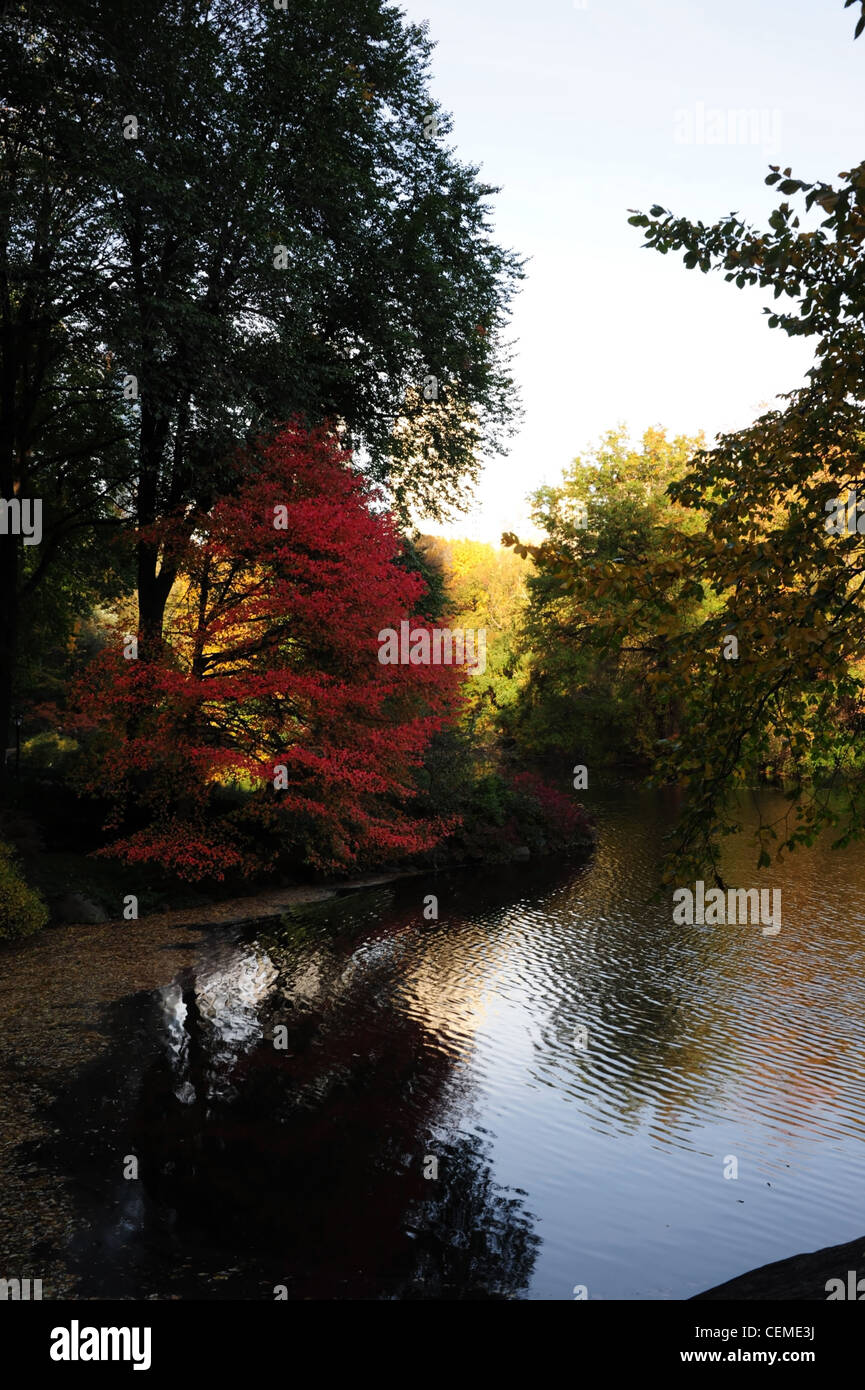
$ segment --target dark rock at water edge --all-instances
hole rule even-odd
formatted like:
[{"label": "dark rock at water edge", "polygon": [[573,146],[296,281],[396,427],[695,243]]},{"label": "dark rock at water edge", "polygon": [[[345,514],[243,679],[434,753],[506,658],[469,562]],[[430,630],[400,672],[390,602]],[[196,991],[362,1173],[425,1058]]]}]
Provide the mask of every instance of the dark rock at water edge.
[{"label": "dark rock at water edge", "polygon": [[[691,1301],[708,1300],[790,1300],[827,1301],[834,1289],[837,1297],[848,1297],[860,1279],[865,1280],[865,1236],[849,1243],[801,1254],[757,1268],[695,1296]],[[831,1280],[840,1280],[845,1292],[841,1293],[837,1285],[830,1285]],[[863,1289],[856,1297],[865,1297],[865,1283]]]}]

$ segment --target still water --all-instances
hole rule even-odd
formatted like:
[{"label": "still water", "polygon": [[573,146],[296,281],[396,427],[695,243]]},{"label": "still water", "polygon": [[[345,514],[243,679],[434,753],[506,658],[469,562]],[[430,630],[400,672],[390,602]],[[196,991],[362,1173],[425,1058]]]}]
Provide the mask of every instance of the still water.
[{"label": "still water", "polygon": [[[280,921],[200,933],[91,928],[65,967],[53,932],[7,953],[0,995],[4,1050],[1,1254],[73,1298],[273,1298],[276,1285],[290,1298],[572,1298],[578,1284],[594,1299],[682,1299],[770,1260],[857,1238],[865,1229],[865,876],[861,850],[814,849],[757,878],[752,850],[737,842],[725,866],[731,885],[782,887],[782,931],[764,936],[758,926],[673,926],[670,899],[652,900],[663,830],[673,811],[664,799],[615,786],[588,804],[599,820],[599,848],[585,865],[534,864],[408,880],[293,911]],[[438,898],[438,920],[424,920],[424,899]]]}]

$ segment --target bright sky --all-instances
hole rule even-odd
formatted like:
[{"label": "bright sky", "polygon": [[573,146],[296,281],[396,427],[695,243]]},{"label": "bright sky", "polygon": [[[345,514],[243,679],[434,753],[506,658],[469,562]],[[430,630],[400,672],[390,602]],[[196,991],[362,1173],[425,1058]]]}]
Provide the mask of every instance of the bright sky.
[{"label": "bright sky", "polygon": [[[762,226],[775,200],[763,182],[769,162],[791,167],[797,177],[829,179],[865,158],[865,37],[852,41],[857,8],[845,9],[841,0],[723,0],[723,4],[672,0],[401,0],[408,18],[427,21],[434,41],[433,94],[455,120],[451,141],[461,159],[481,166],[482,178],[502,188],[494,203],[497,239],[530,259],[512,321],[525,421],[506,458],[488,462],[474,512],[449,528],[450,533],[498,542],[502,529],[526,530],[526,494],[543,482],[555,482],[573,456],[619,422],[638,435],[650,424],[665,425],[669,433],[730,430],[745,425],[779,393],[797,386],[811,361],[809,348],[766,326],[762,294],[683,267],[682,259],[641,249],[642,233],[627,224],[628,208],[646,210],[655,203],[708,223],[733,210]],[[758,113],[751,123],[730,143],[727,112],[744,109]]]}]

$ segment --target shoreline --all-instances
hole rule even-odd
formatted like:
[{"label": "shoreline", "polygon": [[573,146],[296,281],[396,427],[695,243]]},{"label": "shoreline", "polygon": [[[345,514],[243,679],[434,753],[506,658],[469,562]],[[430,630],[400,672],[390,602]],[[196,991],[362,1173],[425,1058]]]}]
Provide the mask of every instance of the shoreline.
[{"label": "shoreline", "polygon": [[[422,876],[432,871],[414,868],[371,875],[355,879],[335,880],[319,885],[296,886],[262,891],[192,908],[153,912],[133,919],[111,918],[99,923],[67,922],[49,924],[48,931],[56,927],[78,928],[98,926],[123,928],[148,926],[202,928],[214,926],[235,925],[278,917],[293,906],[324,902],[344,894],[384,885],[404,878]],[[454,869],[468,866],[453,866]]]},{"label": "shoreline", "polygon": [[[491,869],[506,866],[546,863],[556,855],[531,855],[526,848],[505,861],[451,862],[436,868],[428,866],[390,869],[357,877],[329,880],[320,884],[294,885],[282,888],[266,889],[188,908],[168,909],[148,913],[132,919],[113,917],[98,921],[51,920],[43,930],[50,931],[58,927],[80,928],[93,926],[127,928],[131,926],[181,926],[190,928],[242,924],[279,917],[283,912],[295,906],[324,902],[340,896],[415,877],[437,877],[473,869]],[[590,856],[597,843],[594,839],[580,847],[580,854],[573,854],[574,862],[580,862]]]}]

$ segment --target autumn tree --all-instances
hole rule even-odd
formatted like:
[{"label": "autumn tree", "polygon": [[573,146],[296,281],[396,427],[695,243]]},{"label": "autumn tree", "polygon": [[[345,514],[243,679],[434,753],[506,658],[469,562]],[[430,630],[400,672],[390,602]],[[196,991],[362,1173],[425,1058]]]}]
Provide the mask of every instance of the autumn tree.
[{"label": "autumn tree", "polygon": [[[379,634],[409,618],[424,591],[423,580],[400,566],[401,542],[394,521],[331,432],[322,428],[310,434],[294,424],[236,459],[237,486],[206,512],[197,513],[191,538],[187,526],[163,523],[155,537],[179,573],[161,658],[142,663],[128,644],[108,647],[86,671],[79,687],[79,727],[90,730],[86,782],[89,791],[111,799],[115,834],[108,851],[130,863],[154,863],[190,880],[302,861],[318,869],[351,868],[429,849],[449,827],[443,822],[413,818],[414,773],[433,734],[453,716],[461,673],[455,665],[381,663]],[[429,627],[415,616],[411,632]]]}]

